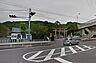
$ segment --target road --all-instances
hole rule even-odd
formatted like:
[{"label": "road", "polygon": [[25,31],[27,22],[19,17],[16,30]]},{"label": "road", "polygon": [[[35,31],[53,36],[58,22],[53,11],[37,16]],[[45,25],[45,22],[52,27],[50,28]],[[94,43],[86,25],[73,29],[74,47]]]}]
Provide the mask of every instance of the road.
[{"label": "road", "polygon": [[40,46],[28,47],[22,48],[10,49],[6,49],[0,50],[0,63],[96,63],[96,40],[88,41],[80,41],[80,44],[79,45],[67,46],[63,46],[63,40],[58,40],[54,41],[54,44],[46,46]]}]

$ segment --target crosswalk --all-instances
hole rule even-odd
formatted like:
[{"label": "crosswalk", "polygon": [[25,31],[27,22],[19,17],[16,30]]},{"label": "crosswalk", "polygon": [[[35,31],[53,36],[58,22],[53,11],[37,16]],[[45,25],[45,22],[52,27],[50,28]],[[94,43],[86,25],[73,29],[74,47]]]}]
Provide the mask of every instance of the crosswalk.
[{"label": "crosswalk", "polygon": [[76,46],[71,46],[58,48],[45,50],[33,52],[30,52],[23,55],[23,59],[27,60],[28,61],[41,62],[53,59],[62,63],[64,62],[65,63],[73,63],[71,62],[70,62],[61,58],[60,57],[72,54],[74,54],[85,51],[89,51],[88,50],[96,48],[96,47],[92,46],[82,45],[74,45]]},{"label": "crosswalk", "polygon": [[54,59],[62,63],[72,63],[72,62],[65,60],[59,57],[55,58]]}]

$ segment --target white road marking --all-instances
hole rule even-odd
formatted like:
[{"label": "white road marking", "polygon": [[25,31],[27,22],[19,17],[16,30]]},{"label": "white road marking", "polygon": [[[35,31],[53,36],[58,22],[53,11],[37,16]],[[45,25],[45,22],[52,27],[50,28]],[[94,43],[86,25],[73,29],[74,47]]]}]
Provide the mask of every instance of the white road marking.
[{"label": "white road marking", "polygon": [[83,46],[89,49],[93,49],[91,47],[84,45]]},{"label": "white road marking", "polygon": [[45,60],[49,60],[53,54],[55,50],[56,49],[52,49],[49,53],[44,60],[45,62]]},{"label": "white road marking", "polygon": [[59,56],[64,56],[65,54],[65,48],[61,48],[61,55]]},{"label": "white road marking", "polygon": [[[31,57],[28,58],[25,56],[30,55],[31,53],[33,53],[33,52],[30,52],[23,55],[23,59],[27,60],[27,61],[32,61],[32,62],[44,62],[44,61],[51,60],[51,59],[57,58],[55,60],[57,59],[57,61],[61,62],[61,63],[66,63],[66,62],[68,63],[71,63],[66,61],[68,61],[61,58],[58,58],[58,57],[60,57],[60,56],[66,56],[66,55],[70,55],[75,53],[78,53],[83,51],[87,51],[91,49],[95,49],[85,45],[81,45],[84,46],[84,47],[81,47],[77,45],[77,46],[69,46],[69,47],[55,48],[55,49],[47,49],[48,50],[36,51],[34,52],[34,55],[31,56]],[[36,56],[40,55],[41,53],[47,51],[47,52],[50,51],[50,52],[48,53],[48,55],[40,56],[39,57]],[[57,50],[57,49],[60,49],[61,51],[57,53],[54,53],[56,49]],[[52,55],[57,55],[57,54],[60,54],[60,56],[57,57],[52,57]],[[65,51],[66,48],[69,48],[70,50]],[[72,52],[72,53],[65,54],[66,52]],[[84,49],[84,47],[88,48],[88,49]],[[40,60],[40,58],[44,58],[44,59]],[[74,49],[73,47],[76,47],[76,49]],[[81,50],[81,51],[78,51],[78,50]],[[77,51],[78,51],[78,52]],[[72,63],[72,62],[71,62]]]},{"label": "white road marking", "polygon": [[76,47],[80,49],[81,51],[85,51],[85,49],[81,48],[81,47],[76,45]]},{"label": "white road marking", "polygon": [[39,52],[28,58],[28,60],[32,60],[33,59],[43,52],[44,51],[39,51]]},{"label": "white road marking", "polygon": [[69,48],[73,53],[77,53],[77,51],[70,46]]},{"label": "white road marking", "polygon": [[61,63],[72,63],[72,62],[65,60],[59,57],[55,58],[54,59],[60,62]]}]

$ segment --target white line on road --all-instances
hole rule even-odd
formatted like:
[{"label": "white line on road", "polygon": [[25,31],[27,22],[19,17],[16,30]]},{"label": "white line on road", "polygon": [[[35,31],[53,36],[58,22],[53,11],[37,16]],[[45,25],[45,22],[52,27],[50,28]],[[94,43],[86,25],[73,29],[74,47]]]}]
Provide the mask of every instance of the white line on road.
[{"label": "white line on road", "polygon": [[56,49],[52,49],[49,53],[44,60],[45,62],[45,60],[49,60],[53,54],[55,50]]},{"label": "white line on road", "polygon": [[65,48],[61,48],[61,55],[59,56],[64,56],[65,54]]},{"label": "white line on road", "polygon": [[73,53],[77,53],[77,51],[70,46],[69,48]]},{"label": "white line on road", "polygon": [[72,63],[72,62],[65,60],[59,57],[55,58],[54,59],[62,63]]},{"label": "white line on road", "polygon": [[81,51],[85,51],[86,50],[76,45],[76,47],[80,49]]},{"label": "white line on road", "polygon": [[83,46],[89,49],[93,49],[91,47],[84,45]]},{"label": "white line on road", "polygon": [[28,60],[32,60],[33,59],[43,52],[44,51],[39,51],[39,52],[28,58]]},{"label": "white line on road", "polygon": [[[57,58],[57,61],[62,62],[63,60],[60,61],[60,60],[58,60],[58,57],[62,56],[71,55],[71,54],[77,53],[77,51],[81,49],[81,51],[78,52],[79,53],[79,52],[82,52],[83,48],[80,47],[80,46],[74,46],[74,47],[77,47],[76,49],[73,49],[73,46],[69,46],[69,47],[55,48],[55,49],[51,49],[51,50],[50,49],[47,49],[47,50],[43,50],[40,52],[40,51],[36,51],[34,52],[34,55],[31,56],[31,57],[27,58],[27,55],[30,55],[31,53],[33,53],[33,52],[30,52],[23,55],[23,59],[27,60],[27,61],[33,61],[33,62],[44,62],[44,61],[51,60],[51,59]],[[42,52],[44,52],[44,51],[49,51],[50,50],[50,51],[48,55],[45,55],[45,56],[40,56],[38,57],[38,55],[40,55]],[[57,53],[54,53],[56,49],[57,50],[57,49],[61,49],[61,51]],[[52,57],[54,55],[60,54],[60,56],[57,57]],[[88,48],[88,49],[85,49],[85,51],[92,50]],[[69,48],[70,50],[65,51],[66,48]],[[66,52],[71,52],[72,51],[72,53],[65,54]],[[39,58],[45,58],[42,60],[39,59]],[[90,46],[87,46],[86,48]],[[93,47],[92,49],[94,49]],[[62,59],[62,58],[59,58]],[[86,46],[86,45],[85,45]],[[67,60],[66,60],[67,61]],[[64,63],[65,63],[65,62]],[[68,63],[68,62],[67,63]]]}]

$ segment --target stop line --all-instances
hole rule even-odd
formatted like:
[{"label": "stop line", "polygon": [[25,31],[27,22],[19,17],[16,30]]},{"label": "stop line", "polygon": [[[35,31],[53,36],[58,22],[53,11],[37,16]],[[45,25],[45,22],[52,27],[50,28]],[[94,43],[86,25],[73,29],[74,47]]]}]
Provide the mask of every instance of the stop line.
[{"label": "stop line", "polygon": [[40,62],[41,62],[53,59],[62,63],[63,62],[68,63],[72,63],[72,62],[65,60],[61,58],[60,57],[72,54],[76,54],[76,53],[85,51],[96,48],[96,47],[89,46],[85,45],[78,45],[80,46],[77,45],[75,46],[71,46],[59,48],[51,49],[39,51],[34,52],[30,52],[23,55],[23,59],[28,60],[26,61]]}]

